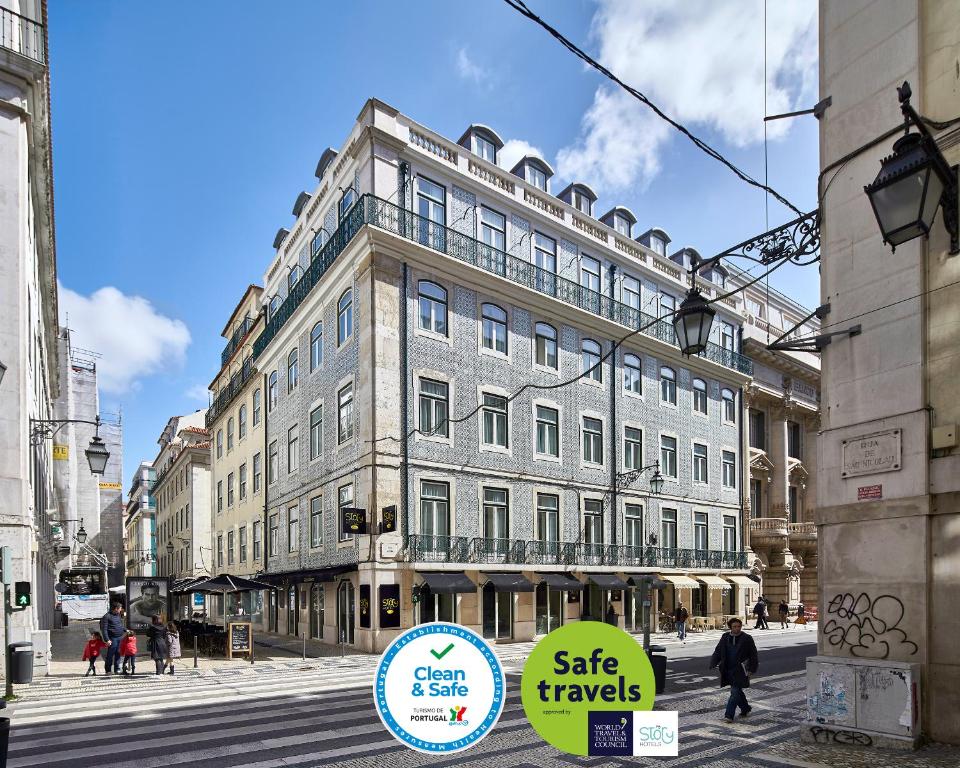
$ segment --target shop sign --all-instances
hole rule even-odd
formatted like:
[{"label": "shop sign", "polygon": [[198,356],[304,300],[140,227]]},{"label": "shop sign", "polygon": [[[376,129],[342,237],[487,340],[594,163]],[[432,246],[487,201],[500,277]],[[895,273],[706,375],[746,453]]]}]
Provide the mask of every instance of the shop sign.
[{"label": "shop sign", "polygon": [[52,450],[52,456],[53,460],[64,461],[69,459],[69,448],[67,445],[59,444],[54,444]]}]

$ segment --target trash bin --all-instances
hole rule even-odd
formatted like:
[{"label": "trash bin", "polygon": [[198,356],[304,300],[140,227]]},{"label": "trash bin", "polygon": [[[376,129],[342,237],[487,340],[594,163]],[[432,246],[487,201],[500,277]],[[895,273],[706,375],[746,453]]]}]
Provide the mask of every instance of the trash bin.
[{"label": "trash bin", "polygon": [[33,663],[34,655],[32,642],[17,642],[8,644],[7,653],[7,667],[13,684],[27,684],[32,683],[33,673]]},{"label": "trash bin", "polygon": [[653,669],[655,680],[655,690],[656,694],[662,694],[665,690],[666,662],[667,660],[665,655],[666,647],[659,645],[650,645],[648,655]]}]

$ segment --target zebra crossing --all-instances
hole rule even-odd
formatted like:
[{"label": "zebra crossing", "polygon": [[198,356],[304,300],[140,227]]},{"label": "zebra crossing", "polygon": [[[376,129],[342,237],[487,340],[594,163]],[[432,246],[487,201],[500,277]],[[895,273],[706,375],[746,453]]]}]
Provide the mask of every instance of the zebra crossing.
[{"label": "zebra crossing", "polygon": [[[8,768],[59,768],[103,764],[116,768],[166,766],[174,763],[192,768],[272,768],[276,766],[339,766],[355,768],[387,764],[404,768],[457,765],[568,768],[573,760],[545,744],[527,723],[519,697],[519,675],[508,673],[508,698],[499,724],[490,736],[473,749],[440,759],[406,750],[384,730],[374,710],[371,689],[377,657],[357,656],[344,658],[260,663],[205,670],[180,669],[175,676],[142,675],[131,679],[114,677],[47,679],[39,681],[9,710],[12,722]],[[754,690],[756,718],[732,728],[717,721],[724,694],[715,687],[658,697],[658,707],[681,711],[681,758],[669,765],[710,765],[699,758],[738,759],[740,764],[770,766],[778,763],[743,760],[755,746],[754,738],[796,739],[793,724],[804,694],[793,673],[763,680]],[[590,765],[665,765],[659,759],[621,761],[591,758]]]}]

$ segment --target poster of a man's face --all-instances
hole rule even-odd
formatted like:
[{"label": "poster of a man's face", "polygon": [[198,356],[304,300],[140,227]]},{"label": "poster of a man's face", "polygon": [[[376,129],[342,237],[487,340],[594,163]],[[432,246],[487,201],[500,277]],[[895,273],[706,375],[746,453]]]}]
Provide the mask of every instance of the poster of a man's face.
[{"label": "poster of a man's face", "polygon": [[126,585],[127,609],[127,627],[137,632],[144,632],[151,623],[151,616],[159,615],[162,622],[166,622],[170,616],[169,577],[127,577]]}]

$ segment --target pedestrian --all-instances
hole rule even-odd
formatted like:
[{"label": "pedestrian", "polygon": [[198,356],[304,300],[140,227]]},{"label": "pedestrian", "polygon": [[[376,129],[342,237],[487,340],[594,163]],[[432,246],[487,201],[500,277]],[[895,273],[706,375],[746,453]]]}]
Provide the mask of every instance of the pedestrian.
[{"label": "pedestrian", "polygon": [[675,610],[674,615],[675,628],[677,631],[677,638],[685,643],[686,629],[686,623],[688,616],[688,611],[684,606],[682,602],[680,602]]},{"label": "pedestrian", "polygon": [[762,596],[761,596],[753,607],[753,612],[756,617],[756,621],[754,629],[766,629],[764,616],[765,610],[765,603]]},{"label": "pedestrian", "polygon": [[721,688],[730,685],[730,692],[723,719],[727,722],[732,722],[739,706],[742,717],[746,717],[752,709],[746,698],[744,689],[750,686],[750,677],[756,673],[758,666],[758,655],[755,642],[752,637],[742,631],[742,622],[737,618],[730,618],[728,622],[728,631],[722,635],[711,657],[710,669],[719,667]]},{"label": "pedestrian", "polygon": [[163,623],[160,616],[155,614],[151,618],[151,623],[147,630],[147,635],[151,657],[155,663],[156,675],[162,675],[166,666],[166,660],[169,656],[169,650],[168,643],[169,639],[167,627]]},{"label": "pedestrian", "polygon": [[606,623],[614,626],[618,626],[618,617],[614,608],[611,601],[608,606],[605,618]]},{"label": "pedestrian", "polygon": [[89,661],[89,666],[84,677],[91,675],[97,676],[95,663],[101,651],[109,645],[104,642],[101,632],[95,631],[90,631],[91,636],[84,648],[82,659]]},{"label": "pedestrian", "polygon": [[807,621],[805,615],[805,607],[803,603],[798,603],[796,624],[804,625],[805,629],[809,630],[809,626],[807,626]]},{"label": "pedestrian", "polygon": [[168,652],[166,661],[169,665],[169,674],[174,675],[174,661],[181,658],[181,651],[179,630],[175,622],[171,621],[167,623],[168,639]]},{"label": "pedestrian", "polygon": [[100,619],[100,634],[104,641],[108,645],[105,658],[105,674],[120,674],[120,643],[126,632],[121,615],[122,607],[121,603],[113,603],[109,612]]},{"label": "pedestrian", "polygon": [[122,656],[122,675],[128,675],[128,664],[129,666],[129,675],[135,675],[135,666],[137,651],[137,641],[136,634],[131,630],[127,630],[125,637],[121,640],[120,647],[120,652]]},{"label": "pedestrian", "polygon": [[790,624],[788,620],[789,608],[788,604],[784,600],[780,600],[778,609],[781,626],[781,629],[789,628]]}]

